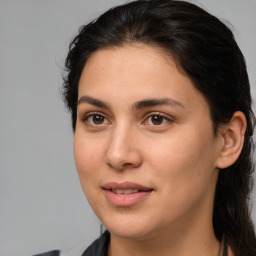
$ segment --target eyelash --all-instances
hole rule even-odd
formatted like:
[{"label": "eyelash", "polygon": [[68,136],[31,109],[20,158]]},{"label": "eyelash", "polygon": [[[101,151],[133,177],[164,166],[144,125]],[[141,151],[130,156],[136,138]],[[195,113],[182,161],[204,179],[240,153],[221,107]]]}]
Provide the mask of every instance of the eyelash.
[{"label": "eyelash", "polygon": [[[169,117],[168,117],[165,115],[161,113],[157,112],[153,113],[155,112],[152,113],[152,112],[148,114],[147,115],[145,119],[145,121],[143,121],[143,124],[145,124],[147,120],[153,117],[158,117],[162,118],[162,119],[164,123],[163,125],[163,123],[159,124],[150,124],[150,125],[158,127],[157,126],[167,125],[165,124],[171,123],[174,121]],[[151,121],[152,123],[152,118]]]},{"label": "eyelash", "polygon": [[103,118],[104,118],[104,123],[107,119],[108,120],[103,114],[96,112],[89,112],[91,113],[87,113],[82,119],[82,122],[85,123],[86,123],[92,126],[102,126],[106,124],[102,123],[104,124],[93,124],[88,121],[89,119],[97,116]]},{"label": "eyelash", "polygon": [[[151,112],[147,114],[142,123],[142,124],[147,125],[158,126],[162,126],[173,122],[173,120],[165,115],[161,113],[157,112]],[[87,124],[91,126],[103,126],[107,124],[104,122],[108,121],[110,123],[106,117],[102,114],[97,112],[91,112],[87,114],[82,118],[82,122]],[[153,117],[162,118],[161,121],[163,121],[159,124],[153,124],[152,119],[151,120],[151,124],[147,124],[147,120],[148,120]],[[89,121],[90,117],[91,118],[97,117],[97,116],[104,119],[104,121],[103,122],[99,124],[95,124],[93,120]],[[163,123],[164,121],[164,125]]]}]

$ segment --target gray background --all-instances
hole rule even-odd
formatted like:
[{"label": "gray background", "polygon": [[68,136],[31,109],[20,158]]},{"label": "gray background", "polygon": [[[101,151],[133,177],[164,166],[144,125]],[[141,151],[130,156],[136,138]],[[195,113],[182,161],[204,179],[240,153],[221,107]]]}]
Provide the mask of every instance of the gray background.
[{"label": "gray background", "polygon": [[[56,248],[66,248],[81,241],[88,244],[99,234],[99,222],[90,210],[80,187],[73,160],[71,123],[60,96],[61,78],[63,65],[69,42],[80,26],[94,18],[109,7],[126,1],[114,0],[75,0],[0,0],[0,123],[0,256],[24,256]],[[214,14],[229,21],[233,24],[236,38],[246,58],[254,100],[256,96],[256,49],[256,0],[200,0],[201,5]],[[256,224],[256,200],[254,196],[253,219]]]}]

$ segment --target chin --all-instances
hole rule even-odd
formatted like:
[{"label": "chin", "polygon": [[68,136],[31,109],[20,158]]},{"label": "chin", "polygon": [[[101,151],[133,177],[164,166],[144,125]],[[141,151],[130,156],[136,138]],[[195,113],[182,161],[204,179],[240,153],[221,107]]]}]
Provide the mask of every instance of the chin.
[{"label": "chin", "polygon": [[144,230],[132,230],[129,228],[125,230],[125,227],[121,228],[123,229],[118,228],[108,229],[111,234],[112,235],[123,239],[136,240],[144,240],[150,235]]},{"label": "chin", "polygon": [[114,217],[112,218],[113,222],[108,222],[107,220],[105,226],[110,233],[115,236],[125,239],[139,240],[143,240],[150,236],[151,232],[149,231],[152,230],[152,234],[154,229],[152,226],[152,221],[146,220],[146,218],[143,219],[143,222],[139,222],[135,220],[141,219],[141,221],[143,217],[139,217],[135,218],[133,217],[129,219],[129,218],[120,219]]}]

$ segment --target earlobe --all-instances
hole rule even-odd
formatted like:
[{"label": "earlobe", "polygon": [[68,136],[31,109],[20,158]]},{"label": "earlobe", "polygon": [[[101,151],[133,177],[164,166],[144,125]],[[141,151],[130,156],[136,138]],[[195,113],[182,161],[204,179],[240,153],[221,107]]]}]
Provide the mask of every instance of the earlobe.
[{"label": "earlobe", "polygon": [[232,165],[238,158],[242,150],[244,142],[244,136],[246,129],[247,124],[246,119],[246,118],[243,112],[239,111],[233,113],[233,115],[231,119],[228,123],[223,125],[224,126],[220,128],[219,132],[219,136],[221,136],[221,142],[220,151],[217,159],[216,166],[217,168],[221,169],[226,168]]}]

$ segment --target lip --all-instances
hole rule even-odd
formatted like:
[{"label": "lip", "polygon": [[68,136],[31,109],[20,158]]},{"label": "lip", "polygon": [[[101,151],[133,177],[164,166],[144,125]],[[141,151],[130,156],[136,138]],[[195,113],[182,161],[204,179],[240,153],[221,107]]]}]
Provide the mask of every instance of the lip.
[{"label": "lip", "polygon": [[154,190],[152,188],[141,185],[136,183],[130,182],[125,182],[121,183],[115,182],[109,182],[104,185],[103,184],[103,188],[108,190],[113,189],[136,189],[144,191]]},{"label": "lip", "polygon": [[[106,198],[109,203],[114,206],[121,207],[127,207],[132,206],[148,198],[153,191],[153,189],[136,183],[130,182],[125,182],[121,183],[115,182],[111,182],[107,183],[102,187],[105,193]],[[117,194],[112,191],[112,190],[116,190],[114,189],[136,189],[139,191],[134,193],[128,194]]]}]

